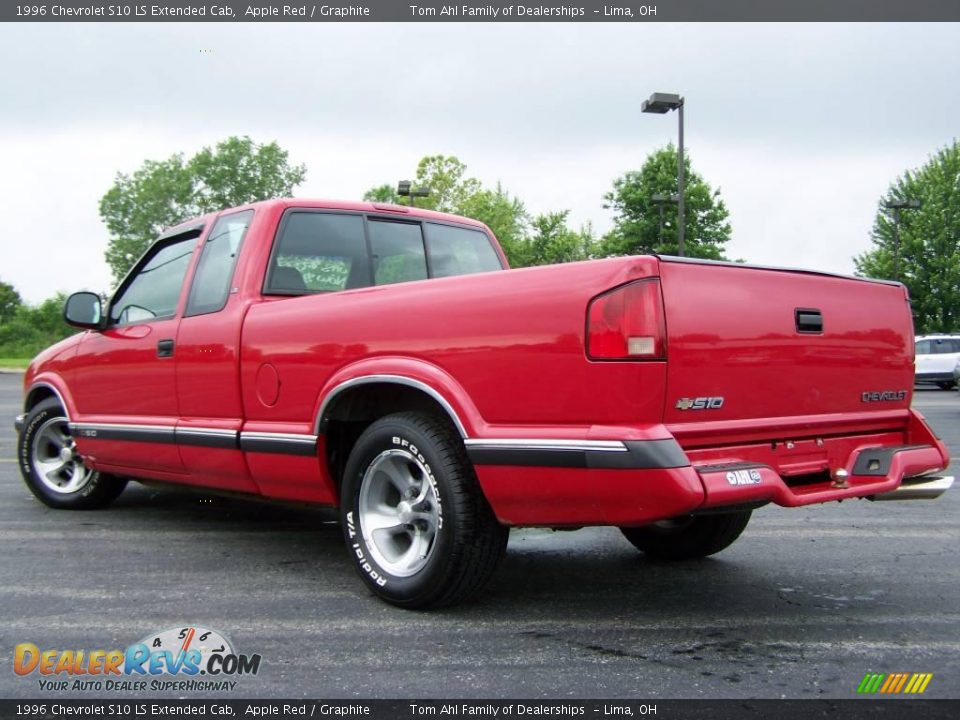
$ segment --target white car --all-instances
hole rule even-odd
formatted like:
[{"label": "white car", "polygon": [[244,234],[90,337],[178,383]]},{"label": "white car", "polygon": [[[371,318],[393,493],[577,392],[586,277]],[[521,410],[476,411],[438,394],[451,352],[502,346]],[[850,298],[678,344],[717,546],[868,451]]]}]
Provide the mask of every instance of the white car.
[{"label": "white car", "polygon": [[960,335],[944,334],[919,336],[916,338],[915,355],[915,382],[920,383],[933,383],[943,389],[951,389],[955,383],[954,370],[960,360]]}]

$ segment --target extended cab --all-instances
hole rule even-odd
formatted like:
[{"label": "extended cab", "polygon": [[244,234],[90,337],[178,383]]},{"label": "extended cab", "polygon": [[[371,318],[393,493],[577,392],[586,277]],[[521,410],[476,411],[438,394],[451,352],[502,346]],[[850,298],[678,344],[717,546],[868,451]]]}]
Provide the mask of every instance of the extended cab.
[{"label": "extended cab", "polygon": [[176,226],[157,240],[105,305],[91,292],[71,295],[64,312],[68,321],[86,330],[40,353],[26,372],[24,415],[18,418],[20,469],[31,492],[52,508],[88,508],[106,505],[134,478],[339,507],[348,551],[367,586],[390,603],[413,608],[451,604],[480,589],[504,552],[509,526],[616,525],[643,553],[669,559],[701,557],[719,551],[738,538],[754,509],[768,503],[796,506],[853,498],[934,498],[951,486],[946,448],[912,407],[913,337],[908,297],[903,285],[813,273],[643,255],[512,271],[490,230],[474,220],[390,205],[276,199],[218,213]]}]

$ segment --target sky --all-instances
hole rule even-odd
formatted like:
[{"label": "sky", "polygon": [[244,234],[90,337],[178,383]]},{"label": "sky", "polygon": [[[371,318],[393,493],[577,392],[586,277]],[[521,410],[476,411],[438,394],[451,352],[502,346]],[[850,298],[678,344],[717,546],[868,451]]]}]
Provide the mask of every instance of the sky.
[{"label": "sky", "polygon": [[588,222],[601,234],[613,225],[602,199],[616,177],[641,166],[648,153],[677,139],[676,115],[641,115],[641,102],[656,90],[685,96],[686,144],[695,170],[722,193],[733,230],[726,254],[749,262],[853,273],[852,257],[870,248],[869,233],[878,203],[892,181],[958,137],[960,53],[956,24],[594,24],[116,24],[0,24],[0,192],[5,230],[0,243],[0,280],[13,284],[31,304],[61,291],[108,290],[113,282],[103,256],[108,240],[97,206],[118,172],[133,172],[145,159],[163,159],[176,152],[189,154],[232,135],[248,135],[258,142],[276,141],[308,169],[297,196],[358,200],[369,187],[412,177],[418,160],[426,154],[456,155],[485,185],[499,182],[535,213],[567,209],[575,227]]}]

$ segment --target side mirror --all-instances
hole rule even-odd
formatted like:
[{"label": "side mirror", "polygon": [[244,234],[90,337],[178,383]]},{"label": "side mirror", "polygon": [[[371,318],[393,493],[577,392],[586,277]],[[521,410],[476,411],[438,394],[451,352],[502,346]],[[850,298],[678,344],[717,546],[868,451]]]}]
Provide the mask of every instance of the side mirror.
[{"label": "side mirror", "polygon": [[64,307],[64,319],[70,325],[81,328],[90,329],[100,329],[102,325],[102,306],[100,297],[96,294],[91,292],[78,292],[69,296]]}]

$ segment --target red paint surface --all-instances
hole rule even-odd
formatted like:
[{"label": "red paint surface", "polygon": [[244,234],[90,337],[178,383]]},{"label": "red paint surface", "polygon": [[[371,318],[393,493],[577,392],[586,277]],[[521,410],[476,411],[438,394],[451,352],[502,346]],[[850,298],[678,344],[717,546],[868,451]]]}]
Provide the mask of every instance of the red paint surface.
[{"label": "red paint surface", "polygon": [[[226,308],[217,313],[184,319],[185,285],[176,318],[76,336],[39,355],[26,374],[26,386],[47,383],[61,395],[73,422],[127,423],[314,435],[320,406],[339,383],[374,374],[396,375],[426,384],[442,397],[459,417],[469,437],[628,440],[676,438],[687,453],[692,467],[667,470],[601,470],[486,466],[478,468],[479,483],[503,522],[536,525],[637,524],[713,506],[765,499],[789,506],[893,490],[904,476],[947,465],[946,450],[909,408],[913,376],[911,319],[903,287],[813,274],[669,262],[650,257],[633,257],[414,282],[305,297],[277,298],[260,294],[278,221],[287,207],[329,208],[459,222],[483,228],[476,222],[424,211],[350,203],[284,200],[259,203],[241,252]],[[295,500],[335,503],[336,485],[326,467],[323,436],[317,458],[79,438],[79,449],[105,470]],[[587,309],[592,298],[635,279],[660,277],[666,329],[666,361],[590,361],[586,355]],[[853,483],[851,489],[791,485],[790,477],[850,466],[862,447],[929,444],[933,449],[898,455],[888,477]],[[760,486],[730,487],[721,476],[695,468],[725,462],[751,462],[766,466]],[[817,308],[824,314],[823,334],[798,334],[794,324],[795,308]],[[678,399],[722,396],[722,407],[708,410],[677,410]],[[862,393],[907,390],[902,401],[864,403]],[[174,358],[156,358],[156,342],[163,337],[177,340]]]}]

